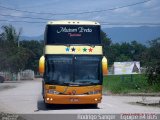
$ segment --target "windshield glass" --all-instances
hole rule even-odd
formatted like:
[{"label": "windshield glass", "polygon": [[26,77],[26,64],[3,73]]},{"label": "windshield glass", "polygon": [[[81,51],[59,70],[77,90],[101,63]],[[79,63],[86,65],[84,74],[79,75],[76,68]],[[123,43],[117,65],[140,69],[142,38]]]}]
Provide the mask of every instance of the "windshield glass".
[{"label": "windshield glass", "polygon": [[100,35],[100,26],[96,25],[47,25],[46,30],[45,36],[45,40],[46,44],[50,45],[51,44],[101,44]]},{"label": "windshield glass", "polygon": [[50,57],[47,61],[47,81],[53,83],[57,84],[61,84],[65,82],[68,82],[72,80],[72,58],[70,57],[54,56],[55,57]]},{"label": "windshield glass", "polygon": [[77,56],[75,62],[75,82],[86,83],[99,83],[100,81],[99,82],[100,76],[99,78],[100,73],[99,75],[100,69],[100,59],[96,57],[87,56],[81,57],[83,56]]},{"label": "windshield glass", "polygon": [[45,76],[46,76],[45,80],[46,82],[51,84],[66,85],[85,85],[100,84],[101,82],[101,73],[100,69],[101,61],[101,57],[95,56],[76,56],[72,55],[74,56],[54,56],[46,57],[46,71]]}]

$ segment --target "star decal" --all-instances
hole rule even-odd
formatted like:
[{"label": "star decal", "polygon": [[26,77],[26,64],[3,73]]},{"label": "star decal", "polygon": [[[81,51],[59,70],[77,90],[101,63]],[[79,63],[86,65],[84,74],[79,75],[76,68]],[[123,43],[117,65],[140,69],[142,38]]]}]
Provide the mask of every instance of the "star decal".
[{"label": "star decal", "polygon": [[87,52],[87,49],[85,48],[83,48],[83,52]]},{"label": "star decal", "polygon": [[77,51],[80,52],[81,50],[81,48],[77,48]]},{"label": "star decal", "polygon": [[66,49],[66,52],[69,52],[70,48],[68,46]]},{"label": "star decal", "polygon": [[91,47],[89,50],[88,48],[89,52],[90,52],[94,51],[93,50]]},{"label": "star decal", "polygon": [[74,47],[71,49],[73,51],[71,52],[75,52],[76,49]]}]

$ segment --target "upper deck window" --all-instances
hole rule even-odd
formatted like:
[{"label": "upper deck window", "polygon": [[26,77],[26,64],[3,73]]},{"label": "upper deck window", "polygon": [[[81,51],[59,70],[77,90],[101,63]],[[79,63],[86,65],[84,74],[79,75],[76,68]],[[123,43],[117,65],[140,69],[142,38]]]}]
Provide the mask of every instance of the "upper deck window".
[{"label": "upper deck window", "polygon": [[50,45],[55,44],[101,44],[100,35],[100,26],[98,25],[47,25],[45,33],[45,40],[46,44]]}]

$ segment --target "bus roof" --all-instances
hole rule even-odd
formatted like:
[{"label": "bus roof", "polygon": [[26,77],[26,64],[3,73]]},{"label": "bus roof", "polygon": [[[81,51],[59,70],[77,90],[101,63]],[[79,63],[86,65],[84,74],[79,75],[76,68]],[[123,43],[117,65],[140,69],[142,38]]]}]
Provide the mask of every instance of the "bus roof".
[{"label": "bus roof", "polygon": [[46,24],[49,25],[101,25],[97,22],[93,21],[89,21],[77,20],[59,20],[57,21],[50,21]]}]

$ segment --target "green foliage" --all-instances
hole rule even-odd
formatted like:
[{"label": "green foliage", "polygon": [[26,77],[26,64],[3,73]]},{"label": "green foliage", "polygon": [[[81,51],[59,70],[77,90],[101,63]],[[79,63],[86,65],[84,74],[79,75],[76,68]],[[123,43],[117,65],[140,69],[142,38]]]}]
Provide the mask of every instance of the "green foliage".
[{"label": "green foliage", "polygon": [[43,41],[29,40],[31,41],[28,41],[24,40],[20,42],[20,46],[22,46],[22,47],[27,49],[31,51],[31,55],[30,53],[31,56],[28,60],[28,61],[25,66],[25,69],[31,69],[35,71],[36,72],[38,72],[38,68],[39,58],[42,56],[43,52],[44,45]]},{"label": "green foliage", "polygon": [[23,69],[24,69],[26,63],[30,56],[30,51],[24,48],[18,46],[19,40],[20,32],[16,32],[15,28],[11,25],[7,25],[9,26],[2,26],[2,33],[0,35],[0,64],[1,62],[0,66],[0,70],[7,71],[9,71],[13,73],[16,73]]},{"label": "green foliage", "polygon": [[109,47],[111,44],[111,39],[107,37],[107,34],[105,32],[101,31],[101,37],[103,48],[103,52],[105,56],[109,56],[108,55],[107,53],[109,52],[107,52],[109,48]]},{"label": "green foliage", "polygon": [[42,41],[38,41],[34,40],[26,41],[25,40],[21,41],[19,39],[20,33],[21,35],[21,29],[18,33],[12,25],[7,25],[9,26],[2,26],[2,33],[0,33],[0,64],[0,71],[9,71],[12,73],[16,73],[22,70],[27,69],[31,69],[35,71],[36,73],[38,70],[38,63],[39,59],[43,52],[43,43]]},{"label": "green foliage", "polygon": [[149,78],[147,79],[149,84],[151,85],[160,84],[160,38],[150,41],[150,47],[146,52],[144,57],[143,55],[143,59],[145,59],[148,61],[145,61],[146,67],[147,65],[147,69],[146,76]]},{"label": "green foliage", "polygon": [[[140,61],[142,67],[147,68],[146,73],[146,78],[138,81],[129,82],[129,81],[122,82],[119,78],[118,76],[108,76],[107,80],[108,79],[115,79],[113,80],[106,84],[110,91],[117,93],[132,91],[137,90],[134,88],[138,85],[141,90],[149,90],[153,92],[160,91],[158,85],[160,85],[160,38],[158,38],[149,42],[149,46],[147,47],[135,41],[129,42],[131,43],[124,42],[120,44],[121,43],[112,43],[110,39],[111,38],[106,37],[108,36],[102,32],[103,40],[102,38],[103,47],[104,45],[103,50],[105,55],[108,59],[109,63],[109,66],[113,64],[114,62],[133,61]],[[144,89],[142,86],[145,86]],[[150,87],[148,87],[149,84]]]},{"label": "green foliage", "polygon": [[113,44],[111,45],[112,49],[114,49],[116,52],[116,54],[113,60],[113,62],[118,61],[118,62],[127,61],[140,61],[141,63],[141,57],[142,53],[146,50],[146,47],[140,44],[135,41],[130,42],[132,43],[126,43],[126,42],[119,44]]},{"label": "green foliage", "polygon": [[9,26],[2,26],[2,30],[3,32],[1,34],[1,40],[5,41],[7,43],[6,48],[7,46],[12,47],[16,47],[18,43],[20,34],[21,34],[21,29],[18,33],[12,25],[7,25]]},{"label": "green foliage", "polygon": [[160,84],[159,83],[157,84],[152,85],[150,89],[152,90],[150,91],[159,92],[160,92]]},{"label": "green foliage", "polygon": [[103,85],[104,91],[111,91],[113,93],[132,93],[136,92],[137,93],[146,92],[144,93],[149,92],[160,92],[160,88],[159,86],[160,84],[157,84],[152,86],[148,85],[147,80],[146,81],[147,77],[145,75],[141,74],[137,74],[137,75],[110,75],[104,78]]}]

